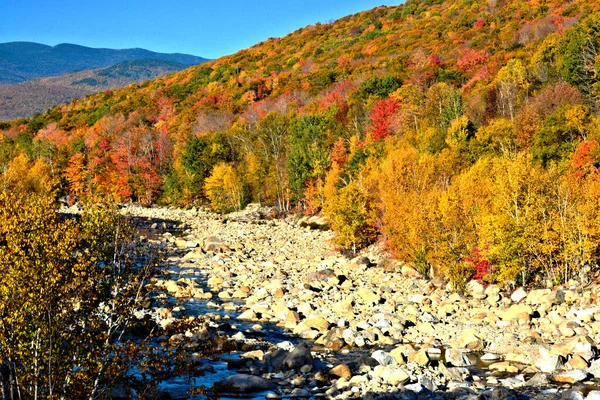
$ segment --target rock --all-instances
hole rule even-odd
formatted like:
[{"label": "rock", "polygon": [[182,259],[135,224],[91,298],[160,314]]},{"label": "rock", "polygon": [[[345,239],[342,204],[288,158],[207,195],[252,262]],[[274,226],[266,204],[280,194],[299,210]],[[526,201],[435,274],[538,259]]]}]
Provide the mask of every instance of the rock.
[{"label": "rock", "polygon": [[472,363],[467,356],[466,352],[456,349],[446,349],[445,356],[446,362],[451,364],[456,367],[463,367],[472,365]]},{"label": "rock", "polygon": [[374,352],[373,351],[372,358],[376,359],[380,365],[391,365],[396,364],[396,359],[392,355],[381,350],[378,350]]},{"label": "rock", "polygon": [[410,380],[409,376],[402,368],[393,366],[386,365],[386,366],[379,365],[374,368],[373,373],[373,378],[378,378],[384,382],[390,385],[395,386],[406,383]]},{"label": "rock", "polygon": [[306,389],[302,388],[294,388],[290,394],[291,399],[292,398],[307,398],[311,397],[311,396],[310,392]]},{"label": "rock", "polygon": [[587,369],[589,366],[587,361],[579,355],[578,354],[574,354],[571,358],[565,365],[567,368],[572,369]]},{"label": "rock", "polygon": [[506,361],[502,361],[504,362],[500,362],[489,365],[488,368],[491,371],[505,372],[512,373],[517,373],[520,371],[517,367]]},{"label": "rock", "polygon": [[408,356],[408,362],[413,362],[421,366],[428,366],[430,361],[429,356],[426,349],[421,349],[421,350],[414,352],[410,353]]},{"label": "rock", "polygon": [[319,316],[311,318],[304,320],[303,322],[309,327],[317,330],[320,332],[327,332],[329,329],[330,325],[328,321],[323,317]]},{"label": "rock", "polygon": [[310,273],[305,276],[304,282],[309,283],[309,284],[315,282],[323,282],[328,280],[328,279],[336,277],[335,273],[333,269],[328,268],[316,272]]},{"label": "rock", "polygon": [[549,385],[550,381],[547,374],[543,373],[536,373],[536,374],[524,384],[527,386],[533,386],[540,387]]},{"label": "rock", "polygon": [[560,289],[558,289],[554,291],[547,295],[547,299],[551,304],[555,305],[559,305],[565,302],[566,298],[566,292]]},{"label": "rock", "polygon": [[593,375],[596,379],[600,379],[600,359],[593,361],[590,366],[587,370],[587,372]]},{"label": "rock", "polygon": [[533,311],[531,307],[527,305],[519,305],[515,304],[501,314],[501,319],[505,321],[516,319],[523,319],[532,315]]},{"label": "rock", "polygon": [[287,370],[295,370],[297,371],[301,368],[306,365],[311,365],[312,367],[313,359],[309,347],[303,343],[299,343],[294,349],[291,353],[287,355],[283,361],[283,368]]},{"label": "rock", "polygon": [[229,376],[214,384],[212,389],[219,393],[247,393],[258,392],[268,390],[271,388],[271,383],[262,377],[244,374],[238,374]]},{"label": "rock", "polygon": [[511,300],[515,303],[519,303],[519,302],[527,297],[527,294],[525,290],[522,287],[518,289],[511,294]]},{"label": "rock", "polygon": [[351,380],[352,374],[350,368],[345,364],[339,364],[331,369],[328,374],[335,376],[343,378],[347,380]]},{"label": "rock", "polygon": [[241,357],[244,358],[248,358],[260,360],[263,360],[264,354],[265,353],[261,350],[253,350],[255,351],[250,351],[242,354]]},{"label": "rock", "polygon": [[525,301],[527,303],[525,304],[537,305],[541,305],[545,303],[550,303],[548,297],[552,290],[548,289],[537,289],[529,292]]},{"label": "rock", "polygon": [[245,311],[237,317],[239,320],[246,321],[250,321],[255,320],[257,319],[256,315],[253,310],[249,309]]},{"label": "rock", "polygon": [[464,348],[475,351],[481,351],[485,348],[485,344],[477,335],[478,331],[474,329],[470,329],[463,332],[458,340],[454,343],[454,347],[459,348]]},{"label": "rock", "polygon": [[600,391],[596,390],[592,390],[594,391],[590,391],[585,399],[588,400],[600,400]]},{"label": "rock", "polygon": [[333,311],[338,314],[344,317],[354,316],[354,309],[352,299],[345,299],[334,304],[332,308]]},{"label": "rock", "polygon": [[364,304],[370,305],[375,304],[379,304],[379,303],[381,299],[380,295],[376,294],[372,290],[367,288],[359,289],[356,293],[362,300]]},{"label": "rock", "polygon": [[581,369],[577,369],[575,370],[566,371],[554,374],[551,378],[554,382],[571,384],[583,381],[587,379],[588,374],[585,370]]},{"label": "rock", "polygon": [[542,372],[551,373],[563,366],[563,360],[561,356],[557,354],[550,354],[548,350],[542,347],[539,348],[540,357],[536,360],[534,365],[542,371]]},{"label": "rock", "polygon": [[485,288],[482,284],[475,280],[470,280],[472,281],[468,282],[466,288],[469,294],[474,297],[477,298],[481,297],[484,294]]},{"label": "rock", "polygon": [[204,241],[204,250],[206,251],[221,252],[227,252],[229,251],[229,247],[227,243],[220,239],[214,236],[208,236]]},{"label": "rock", "polygon": [[483,361],[489,362],[490,361],[496,361],[501,359],[501,356],[497,354],[491,353],[485,353],[484,355],[479,358]]}]

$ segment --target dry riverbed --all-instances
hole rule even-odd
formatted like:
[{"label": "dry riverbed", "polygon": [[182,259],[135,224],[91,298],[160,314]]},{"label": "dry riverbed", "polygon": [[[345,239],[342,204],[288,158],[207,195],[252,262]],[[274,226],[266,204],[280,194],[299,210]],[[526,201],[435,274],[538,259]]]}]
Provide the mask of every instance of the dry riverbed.
[{"label": "dry riverbed", "polygon": [[582,286],[575,282],[559,288],[518,290],[510,292],[472,282],[465,297],[452,293],[442,281],[420,279],[414,271],[390,261],[376,245],[357,258],[349,259],[331,249],[331,231],[319,230],[322,220],[272,219],[269,210],[254,208],[224,217],[193,209],[127,207],[122,212],[137,217],[175,223],[154,223],[159,238],[173,251],[168,261],[172,277],[156,284],[174,297],[186,300],[178,315],[161,309],[160,324],[166,327],[199,304],[213,327],[239,342],[240,352],[223,357],[233,371],[214,385],[222,391],[256,392],[269,398],[539,398],[600,399],[600,355],[596,344],[600,337],[600,307],[597,300],[599,286],[595,283]]}]

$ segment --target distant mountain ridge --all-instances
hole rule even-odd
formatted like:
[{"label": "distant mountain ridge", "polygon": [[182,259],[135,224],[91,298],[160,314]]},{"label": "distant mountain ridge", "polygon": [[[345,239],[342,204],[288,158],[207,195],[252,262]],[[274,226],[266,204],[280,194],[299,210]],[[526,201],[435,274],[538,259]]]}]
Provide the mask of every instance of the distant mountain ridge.
[{"label": "distant mountain ridge", "polygon": [[186,65],[177,62],[152,59],[144,59],[121,62],[104,68],[90,69],[54,76],[33,79],[21,83],[0,85],[0,121],[21,118],[30,117],[53,106],[100,91],[111,90],[126,86],[133,83],[139,83],[185,69]]},{"label": "distant mountain ridge", "polygon": [[169,54],[159,53],[139,48],[123,49],[92,48],[73,44],[61,44],[53,46],[30,42],[9,42],[0,44],[0,84],[9,84],[20,83],[32,79],[59,75],[80,70],[107,67],[121,62],[145,59],[152,59],[179,63],[186,67],[202,63],[209,59],[191,55],[178,53]]}]

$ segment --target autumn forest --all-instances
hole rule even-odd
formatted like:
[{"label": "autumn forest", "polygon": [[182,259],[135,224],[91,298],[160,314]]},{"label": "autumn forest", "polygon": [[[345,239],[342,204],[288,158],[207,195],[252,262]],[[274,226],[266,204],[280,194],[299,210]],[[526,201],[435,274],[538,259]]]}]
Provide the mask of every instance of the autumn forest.
[{"label": "autumn forest", "polygon": [[20,179],[25,186],[33,173],[56,177],[60,192],[72,202],[133,202],[182,206],[209,203],[216,212],[227,213],[254,202],[311,215],[323,213],[330,221],[339,249],[354,252],[377,241],[385,242],[396,257],[423,273],[443,274],[460,290],[469,279],[515,284],[576,279],[598,266],[600,250],[600,1],[520,0],[410,0],[398,7],[381,7],[332,22],[305,27],[279,39],[271,39],[234,54],[154,80],[88,96],[51,109],[32,118],[0,123],[0,163],[6,181]]}]

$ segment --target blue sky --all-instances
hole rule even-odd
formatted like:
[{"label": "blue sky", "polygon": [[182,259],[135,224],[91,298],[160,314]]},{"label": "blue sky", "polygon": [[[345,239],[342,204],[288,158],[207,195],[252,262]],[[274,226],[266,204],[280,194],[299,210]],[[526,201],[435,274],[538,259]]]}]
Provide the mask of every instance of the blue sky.
[{"label": "blue sky", "polygon": [[188,53],[209,58],[216,58],[250,46],[269,37],[280,37],[301,27],[318,22],[328,22],[343,16],[382,5],[397,5],[402,1],[368,0],[303,0],[285,1],[265,0],[261,1],[227,0],[216,1],[192,0],[0,0],[0,42],[29,41],[53,45],[61,43],[74,43],[91,47],[122,48],[138,47],[160,52],[173,52]]}]

